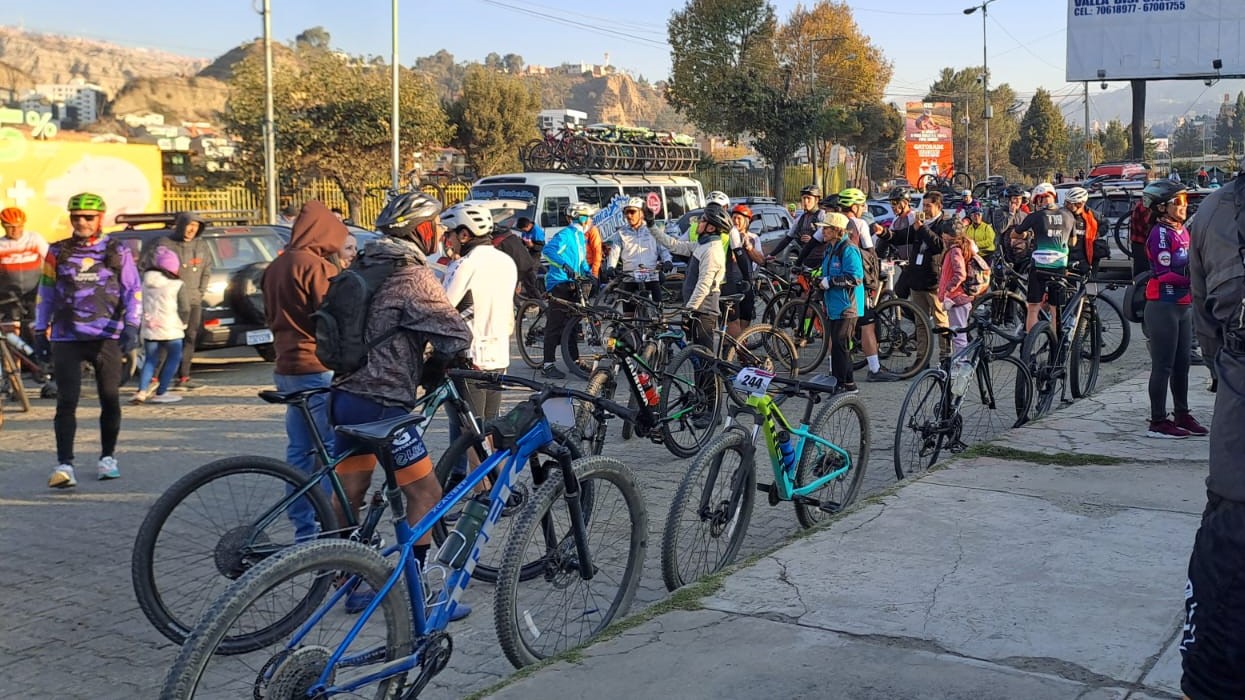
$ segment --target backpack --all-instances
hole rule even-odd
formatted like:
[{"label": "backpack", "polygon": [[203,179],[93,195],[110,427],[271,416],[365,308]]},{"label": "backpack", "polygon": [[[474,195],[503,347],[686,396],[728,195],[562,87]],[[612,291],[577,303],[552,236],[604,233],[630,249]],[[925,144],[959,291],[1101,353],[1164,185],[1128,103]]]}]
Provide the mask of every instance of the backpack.
[{"label": "backpack", "polygon": [[339,376],[352,374],[365,366],[370,351],[399,332],[401,327],[390,328],[369,343],[364,340],[372,300],[379,288],[392,274],[396,267],[393,262],[363,267],[352,265],[331,279],[324,300],[312,316],[315,322],[316,356],[323,365]]},{"label": "backpack", "polygon": [[870,249],[861,249],[862,260],[864,269],[864,286],[868,294],[872,297],[881,287],[881,264],[875,249]]},{"label": "backpack", "polygon": [[989,264],[980,253],[974,253],[966,257],[966,269],[967,275],[962,287],[963,292],[968,296],[975,298],[982,296],[989,290],[991,279],[991,268]]}]

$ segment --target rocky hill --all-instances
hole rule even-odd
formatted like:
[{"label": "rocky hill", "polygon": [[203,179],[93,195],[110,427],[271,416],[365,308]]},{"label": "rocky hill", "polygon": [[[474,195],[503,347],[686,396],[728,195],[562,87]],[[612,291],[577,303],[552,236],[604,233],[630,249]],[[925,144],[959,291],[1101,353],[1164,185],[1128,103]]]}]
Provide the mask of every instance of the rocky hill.
[{"label": "rocky hill", "polygon": [[199,76],[187,78],[178,77],[135,78],[126,83],[109,106],[109,113],[113,115],[139,114],[151,112],[165,115],[167,124],[185,121],[215,122],[219,112],[223,111],[228,95],[228,84],[212,78]]}]

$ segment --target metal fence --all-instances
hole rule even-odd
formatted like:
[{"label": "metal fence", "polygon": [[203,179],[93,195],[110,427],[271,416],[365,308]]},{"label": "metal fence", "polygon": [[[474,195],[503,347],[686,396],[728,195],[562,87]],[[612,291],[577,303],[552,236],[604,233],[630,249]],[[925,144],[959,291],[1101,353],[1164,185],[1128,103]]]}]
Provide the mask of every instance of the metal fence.
[{"label": "metal fence", "polygon": [[[695,171],[691,176],[701,182],[706,192],[720,190],[733,197],[761,197],[776,196],[772,193],[771,182],[772,168],[747,170],[724,168],[712,168]],[[810,166],[787,166],[784,171],[783,192],[778,198],[781,203],[798,202],[800,198],[800,190],[814,180]],[[836,191],[845,186],[846,176],[845,168],[833,168],[827,173],[821,173],[821,180],[827,183],[827,191]]]}]

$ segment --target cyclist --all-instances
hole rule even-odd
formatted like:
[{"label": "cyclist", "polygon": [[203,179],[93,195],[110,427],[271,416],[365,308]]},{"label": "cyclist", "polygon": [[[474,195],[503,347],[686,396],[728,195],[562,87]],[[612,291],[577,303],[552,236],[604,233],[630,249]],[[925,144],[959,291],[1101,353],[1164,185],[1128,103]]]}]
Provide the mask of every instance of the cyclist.
[{"label": "cyclist", "polygon": [[961,190],[961,201],[957,206],[955,211],[954,218],[959,219],[968,219],[972,208],[976,207],[980,208],[980,204],[974,200],[972,192],[968,189]]},{"label": "cyclist", "polygon": [[[1184,227],[1188,205],[1187,188],[1182,184],[1160,179],[1148,184],[1143,190],[1143,199],[1152,213],[1153,226],[1146,247],[1153,275],[1147,283],[1144,321],[1150,336],[1151,369],[1149,383],[1151,414],[1147,435],[1156,438],[1181,438],[1207,435],[1208,431],[1193,418],[1188,407],[1188,381],[1192,335],[1191,285],[1188,274],[1190,240],[1188,231]],[[1174,420],[1167,418],[1166,401],[1169,384],[1175,411]]]},{"label": "cyclist", "polygon": [[836,199],[848,220],[847,235],[860,252],[865,272],[863,279],[865,301],[863,310],[856,325],[860,327],[861,348],[866,357],[868,368],[867,381],[874,382],[898,381],[899,377],[880,364],[874,307],[881,291],[880,272],[880,263],[874,239],[870,232],[870,227],[864,218],[867,208],[865,193],[857,188],[848,188],[838,193]]},{"label": "cyclist", "polygon": [[[392,265],[394,269],[376,291],[368,306],[364,340],[372,339],[364,365],[354,373],[334,379],[331,400],[333,425],[346,425],[383,420],[412,412],[419,388],[436,389],[445,379],[445,370],[468,348],[478,349],[465,322],[446,296],[445,291],[425,262],[436,250],[440,226],[441,203],[422,193],[404,193],[389,203],[376,219],[376,229],[383,235],[362,251],[354,265],[364,271],[371,266]],[[441,499],[441,490],[427,450],[417,433],[410,429],[403,447],[397,454],[396,480],[406,498],[406,521],[413,525]],[[370,483],[377,457],[364,453],[347,457],[336,465],[351,508],[358,513]],[[345,601],[347,613],[362,611],[372,599],[372,591],[358,591]],[[504,266],[514,267],[505,255],[492,249],[485,235],[471,245],[472,257],[482,252],[496,253]],[[360,447],[354,440],[339,435],[334,443],[337,457]],[[415,558],[422,564],[433,541],[429,534],[415,544]],[[463,228],[469,228],[474,239],[477,228],[452,217],[461,241]],[[513,297],[515,281],[513,270],[502,290]],[[463,618],[471,611],[460,603],[455,618]],[[457,273],[475,277],[470,267]],[[431,346],[431,354],[425,359],[426,346]]]},{"label": "cyclist", "polygon": [[101,234],[106,206],[102,197],[88,192],[71,196],[67,205],[73,235],[49,247],[39,284],[34,330],[38,355],[52,358],[58,389],[54,425],[58,464],[47,480],[51,488],[69,488],[77,485],[74,470],[74,442],[77,426],[76,413],[81,391],[82,363],[92,363],[100,405],[101,456],[97,465],[97,477],[102,480],[120,477],[115,451],[121,420],[120,396],[122,356],[138,346],[141,314],[141,281],[129,248]]},{"label": "cyclist", "polygon": [[1065,196],[1064,208],[1073,216],[1075,227],[1075,243],[1070,246],[1070,261],[1074,269],[1083,274],[1091,273],[1095,262],[1108,253],[1106,240],[1097,237],[1098,225],[1095,215],[1086,205],[1088,198],[1088,191],[1078,186],[1068,190]]},{"label": "cyclist", "polygon": [[141,257],[141,267],[145,270],[153,269],[155,253],[162,247],[176,254],[180,263],[179,278],[182,282],[189,312],[175,390],[184,391],[202,388],[202,384],[191,379],[190,373],[196,340],[202,326],[203,298],[207,291],[213,267],[213,261],[208,243],[201,236],[208,223],[205,219],[193,213],[183,212],[176,215],[173,234],[159,237],[144,246]]},{"label": "cyclist", "polygon": [[771,255],[776,258],[782,253],[784,249],[794,241],[800,246],[808,244],[816,230],[815,224],[825,222],[826,213],[819,209],[819,203],[822,196],[821,189],[813,185],[808,185],[801,190],[800,202],[802,210],[795,220],[787,235],[774,250]]},{"label": "cyclist", "polygon": [[999,236],[999,244],[1002,248],[1004,259],[1009,262],[1019,271],[1023,272],[1027,269],[1030,262],[1028,246],[1028,241],[1023,237],[1014,235],[1016,229],[1024,220],[1027,215],[1023,205],[1023,199],[1024,191],[1017,186],[1011,185],[1004,191],[1004,195],[1007,199],[1008,207],[1002,218],[995,226]]},{"label": "cyclist", "polygon": [[[616,243],[611,250],[607,269],[613,269],[621,265],[622,272],[632,276],[633,280],[622,283],[620,287],[626,291],[647,293],[655,303],[660,304],[662,293],[659,271],[670,266],[671,256],[667,249],[659,245],[645,219],[645,205],[643,200],[632,196],[623,207],[624,224],[615,231]],[[624,312],[631,313],[635,312],[635,303],[623,302]],[[646,279],[635,281],[636,276]]]},{"label": "cyclist", "polygon": [[592,277],[598,281],[601,276],[601,267],[604,260],[604,246],[601,232],[590,218],[598,212],[595,206],[584,205],[588,210],[588,220],[583,223],[583,230],[585,257]]},{"label": "cyclist", "polygon": [[[556,353],[565,327],[569,319],[569,310],[555,299],[569,302],[578,301],[574,285],[578,278],[591,276],[585,249],[585,227],[590,225],[592,209],[589,205],[576,201],[567,207],[568,224],[549,239],[542,250],[543,259],[549,264],[545,279],[546,292],[550,298],[545,324],[542,374],[545,378],[561,380],[566,378],[565,374],[555,366]],[[569,361],[578,361],[578,357],[572,357]],[[572,343],[572,351],[577,349]]]},{"label": "cyclist", "polygon": [[0,317],[16,320],[33,318],[41,267],[48,251],[48,244],[40,234],[25,229],[27,218],[23,210],[16,207],[7,207],[0,211],[0,224],[4,231],[4,236],[0,238],[0,295],[8,294],[6,290],[14,290],[21,299],[20,307],[12,310],[0,309]]},{"label": "cyclist", "polygon": [[[906,250],[908,263],[903,269],[896,284],[896,295],[910,299],[924,312],[933,318],[935,327],[944,327],[948,324],[945,310],[937,298],[937,292],[939,277],[936,259],[943,251],[942,234],[954,231],[953,222],[943,216],[941,193],[933,191],[924,193],[922,200],[922,211],[920,217],[904,217],[893,222],[888,237],[891,244]],[[944,356],[949,350],[949,344],[944,337],[941,343]]]},{"label": "cyclist", "polygon": [[[507,227],[501,226],[495,226],[491,238],[492,245],[511,259],[515,266],[518,278],[518,287],[521,294],[526,297],[534,299],[540,297],[539,282],[537,272],[538,264],[525,245],[522,238]],[[492,214],[488,213],[491,221]]]},{"label": "cyclist", "polygon": [[[962,221],[956,221],[952,234],[944,234],[943,239],[946,252],[943,258],[937,297],[948,315],[949,328],[964,328],[967,324],[972,304],[972,298],[965,293],[962,287],[968,276],[967,262],[975,252],[975,244],[967,232],[967,228]],[[952,337],[952,352],[958,352],[967,347],[968,342],[967,333],[959,332]]]},{"label": "cyclist", "polygon": [[858,389],[854,381],[850,350],[856,322],[865,313],[865,289],[863,285],[865,272],[860,250],[846,234],[849,223],[848,217],[838,212],[827,215],[827,222],[818,225],[827,244],[827,250],[823,259],[821,285],[829,322],[831,372],[836,380],[836,393],[854,393]]},{"label": "cyclist", "polygon": [[996,248],[996,232],[992,225],[983,220],[983,211],[979,205],[975,204],[967,209],[967,224],[965,228],[965,233],[973,242],[982,256],[988,258],[994,255]]},{"label": "cyclist", "polygon": [[1071,213],[1055,205],[1056,193],[1050,183],[1041,183],[1033,189],[1033,202],[1037,208],[1014,230],[1013,237],[1020,236],[1032,241],[1032,269],[1029,275],[1027,291],[1027,302],[1026,333],[1036,323],[1041,309],[1050,310],[1047,298],[1047,289],[1051,281],[1064,276],[1067,270],[1069,255],[1069,246],[1076,243],[1075,221]]},{"label": "cyclist", "polygon": [[743,241],[745,253],[752,263],[751,269],[754,273],[757,265],[764,265],[766,256],[763,251],[759,236],[756,232],[751,230],[751,223],[756,217],[748,205],[738,204],[731,211],[731,216],[734,228],[740,232]]},{"label": "cyclist", "polygon": [[[701,218],[699,237],[696,242],[675,240],[664,232],[654,229],[654,233],[659,243],[669,249],[671,253],[690,256],[681,295],[685,308],[716,316],[719,312],[720,289],[725,278],[726,256],[720,241],[721,236],[729,234],[732,223],[725,209],[715,203],[706,206]],[[708,316],[702,316],[689,323],[693,342],[713,349],[714,345],[711,330],[713,319]]]}]

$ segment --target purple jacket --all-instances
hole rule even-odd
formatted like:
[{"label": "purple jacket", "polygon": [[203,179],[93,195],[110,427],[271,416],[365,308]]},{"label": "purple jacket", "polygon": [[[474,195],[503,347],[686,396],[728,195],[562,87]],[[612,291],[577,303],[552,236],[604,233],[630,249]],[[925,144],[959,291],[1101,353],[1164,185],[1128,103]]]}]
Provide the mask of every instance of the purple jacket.
[{"label": "purple jacket", "polygon": [[1151,230],[1146,245],[1147,256],[1150,263],[1153,276],[1147,283],[1146,294],[1147,301],[1157,301],[1187,305],[1191,303],[1191,289],[1188,271],[1190,241],[1188,231],[1182,226],[1172,226],[1165,223],[1157,223]]},{"label": "purple jacket", "polygon": [[69,238],[51,245],[45,260],[38,289],[35,329],[41,331],[51,327],[51,341],[82,341],[119,338],[125,326],[139,327],[141,318],[141,281],[130,249],[119,242],[110,243],[107,237],[101,236],[84,243]]}]

